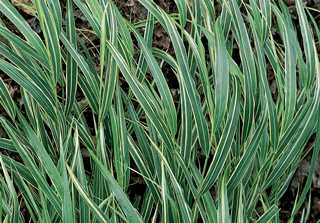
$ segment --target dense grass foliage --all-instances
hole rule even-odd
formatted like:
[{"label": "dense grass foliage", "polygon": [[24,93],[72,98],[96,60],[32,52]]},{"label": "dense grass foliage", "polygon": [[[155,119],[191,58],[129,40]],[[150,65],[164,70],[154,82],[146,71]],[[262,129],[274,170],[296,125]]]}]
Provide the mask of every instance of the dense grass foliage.
[{"label": "dense grass foliage", "polygon": [[[0,127],[5,132],[0,139],[0,222],[178,222],[260,222],[280,222],[279,201],[287,189],[300,161],[307,156],[311,157],[310,174],[300,188],[289,221],[307,222],[309,211],[308,200],[313,171],[319,154],[319,131],[320,69],[315,39],[319,39],[320,35],[316,22],[300,0],[295,1],[298,22],[293,22],[287,6],[279,1],[268,0],[256,1],[219,0],[219,4],[209,0],[176,1],[178,13],[169,14],[160,8],[151,0],[138,0],[148,12],[147,19],[136,22],[126,20],[111,0],[68,0],[64,6],[55,0],[33,0],[42,33],[36,33],[8,0],[0,0],[0,11],[16,28],[20,33],[9,30],[2,22],[0,26],[0,63],[1,77],[9,77],[19,89],[19,97],[13,98],[4,78],[0,80],[0,103],[4,111],[0,116]],[[157,25],[162,27],[170,38],[172,49],[168,51],[153,47],[153,33]],[[80,10],[90,26],[90,30],[84,30],[75,23],[74,9]],[[83,33],[94,35],[94,50]],[[173,88],[172,83],[176,79],[178,87]]]}]

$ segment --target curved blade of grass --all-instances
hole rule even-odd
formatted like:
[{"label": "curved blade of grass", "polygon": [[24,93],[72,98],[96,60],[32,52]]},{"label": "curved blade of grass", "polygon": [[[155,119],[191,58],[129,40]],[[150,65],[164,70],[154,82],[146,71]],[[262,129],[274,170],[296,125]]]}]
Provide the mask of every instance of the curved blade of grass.
[{"label": "curved blade of grass", "polygon": [[62,176],[61,178],[63,186],[63,197],[62,212],[62,216],[63,222],[68,223],[73,223],[75,222],[74,213],[74,208],[70,192],[68,174],[67,176],[67,171],[65,165],[66,165],[65,160],[65,156],[64,145],[63,145],[61,137],[60,138],[60,158],[62,169]]},{"label": "curved blade of grass", "polygon": [[[97,21],[101,21],[102,19],[103,11],[102,4],[98,1],[100,0],[85,0],[86,3],[91,12],[91,16],[92,14],[96,19]],[[103,6],[106,7],[106,5]]]},{"label": "curved blade of grass", "polygon": [[[76,61],[73,60],[72,56],[69,52],[67,55],[66,70],[66,85],[65,89],[66,93],[66,98],[65,113],[68,115],[75,101],[78,79],[78,72],[77,68]],[[71,45],[73,46],[76,51],[77,49],[77,38],[75,24],[73,9],[72,0],[68,0],[67,3],[67,35]]]},{"label": "curved blade of grass", "polygon": [[217,148],[215,152],[214,157],[210,164],[209,168],[200,188],[200,193],[203,193],[207,191],[211,188],[218,178],[223,170],[232,146],[233,138],[236,132],[239,118],[240,107],[239,100],[239,94],[238,85],[236,81],[234,83],[234,92],[233,98],[230,104],[228,119],[222,134]]},{"label": "curved blade of grass", "polygon": [[[265,103],[268,112],[269,126],[269,130],[271,138],[271,143],[274,149],[278,146],[279,134],[278,126],[276,116],[276,109],[273,101],[272,96],[267,78],[267,71],[265,55],[264,56],[265,51],[263,47],[264,41],[263,43],[265,36],[260,36],[259,38],[259,33],[254,32],[253,35],[256,48],[257,60],[257,68],[259,75],[260,79],[260,83],[262,87],[263,91],[262,95],[263,95],[262,101],[261,103],[263,108]],[[255,24],[253,20],[257,20],[262,19],[260,20],[264,19],[259,17],[257,18],[253,18],[250,16],[249,18],[252,29],[257,26],[261,23]]]},{"label": "curved blade of grass", "polygon": [[33,176],[24,164],[19,163],[21,162],[16,161],[13,159],[7,156],[2,156],[3,161],[7,167],[8,168],[10,168],[10,171],[15,174],[21,176],[19,177],[23,177],[30,185],[37,185],[37,181],[35,180]]},{"label": "curved blade of grass", "polygon": [[130,163],[129,152],[127,148],[129,147],[128,138],[127,139],[128,132],[126,127],[124,111],[124,104],[121,97],[119,87],[117,87],[116,92],[116,102],[117,106],[116,110],[117,112],[117,116],[113,111],[111,118],[115,123],[112,130],[113,134],[114,156],[114,164],[116,171],[117,181],[124,191],[128,188],[129,180],[129,171]]},{"label": "curved blade of grass", "polygon": [[186,25],[187,21],[187,3],[188,5],[187,1],[183,0],[174,0],[177,6],[179,14],[179,18],[181,26],[184,27]]},{"label": "curved blade of grass", "polygon": [[283,14],[280,13],[278,9],[274,7],[274,10],[277,17],[279,26],[283,35],[283,40],[285,48],[285,68],[284,91],[284,100],[286,113],[285,111],[284,116],[284,126],[286,127],[293,117],[296,105],[296,94],[297,90],[296,81],[296,66],[297,62],[295,46],[296,42],[295,39],[295,35],[293,29],[288,21],[284,17],[283,19]]},{"label": "curved blade of grass", "polygon": [[195,88],[195,84],[189,69],[189,66],[187,60],[187,55],[186,50],[181,37],[178,32],[176,27],[172,19],[164,12],[158,9],[155,5],[150,2],[146,0],[139,0],[140,3],[146,7],[161,24],[166,30],[169,35],[173,45],[180,70],[179,74],[180,80],[181,78],[182,87],[186,88],[186,93],[187,97],[190,102],[194,118],[195,118],[196,127],[200,145],[206,154],[208,154],[210,144],[208,128],[200,103],[200,98],[198,93]]},{"label": "curved blade of grass", "polygon": [[108,184],[110,190],[115,196],[119,204],[126,216],[129,222],[136,223],[143,222],[143,221],[140,215],[137,210],[133,207],[127,196],[123,191],[122,189],[112,175],[99,160],[93,153],[90,149],[89,151],[91,156],[103,176],[106,180]]},{"label": "curved blade of grass", "polygon": [[[154,33],[155,20],[152,14],[148,13],[148,17],[147,18],[145,27],[144,36],[143,35],[145,42],[146,46],[152,48],[153,35]],[[144,58],[144,55],[140,53],[137,66],[137,75],[139,80],[141,80],[147,72],[148,66]]]},{"label": "curved blade of grass", "polygon": [[1,168],[3,172],[4,176],[4,178],[8,187],[8,189],[10,192],[11,199],[13,204],[12,211],[10,218],[12,222],[22,222],[20,213],[19,212],[18,198],[17,195],[16,191],[14,187],[12,179],[11,179],[4,163],[2,159],[2,156],[0,156],[0,162]]},{"label": "curved blade of grass", "polygon": [[16,152],[16,150],[14,146],[11,141],[11,140],[6,139],[4,138],[0,138],[0,148],[6,150],[13,152]]},{"label": "curved blade of grass", "polygon": [[267,223],[271,221],[278,213],[279,212],[279,208],[275,205],[274,205],[268,209],[257,221],[257,223]]},{"label": "curved blade of grass", "polygon": [[173,149],[174,147],[172,139],[170,136],[168,129],[165,125],[164,120],[160,117],[160,113],[154,111],[159,111],[159,109],[156,101],[152,95],[149,89],[145,88],[142,84],[138,82],[137,77],[133,76],[128,65],[119,52],[109,41],[106,41],[107,45],[118,65],[121,71],[128,83],[135,96],[151,121],[159,134],[162,138],[168,149]]},{"label": "curved blade of grass", "polygon": [[97,36],[100,37],[100,28],[99,21],[101,20],[97,20],[90,11],[90,10],[86,4],[83,1],[79,0],[73,0],[73,1],[84,15],[87,20]]},{"label": "curved blade of grass", "polygon": [[83,199],[91,209],[94,215],[103,223],[108,223],[110,222],[107,217],[100,209],[92,200],[82,187],[82,186],[73,173],[71,168],[68,166],[66,166],[70,177],[74,185],[79,193],[82,197]]},{"label": "curved blade of grass", "polygon": [[[74,160],[75,162],[73,166],[76,170],[76,174],[79,181],[84,191],[90,191],[88,190],[87,177],[85,172],[84,165],[82,155],[80,150],[79,139],[78,125],[76,124],[73,140],[75,152],[75,158]],[[80,214],[79,215],[79,221],[80,223],[84,223],[91,222],[90,217],[90,210],[87,206],[85,202],[81,197],[81,195],[76,196],[79,203],[78,205]]]},{"label": "curved blade of grass", "polygon": [[315,64],[314,51],[313,42],[312,31],[308,23],[305,11],[301,0],[297,0],[296,2],[296,6],[299,19],[299,23],[301,28],[301,32],[303,39],[303,43],[305,54],[307,67],[308,71],[307,72],[307,76],[306,87],[311,87],[314,78],[315,72]]},{"label": "curved blade of grass", "polygon": [[227,186],[225,178],[225,176],[223,176],[220,186],[219,193],[219,201],[218,218],[218,222],[225,223],[231,223],[230,215],[229,211],[229,207],[227,193]]},{"label": "curved blade of grass", "polygon": [[43,70],[35,65],[34,60],[31,58],[24,58],[30,56],[28,55],[20,55],[25,53],[26,52],[22,50],[19,52],[15,52],[14,48],[20,48],[20,45],[15,45],[11,48],[7,46],[0,42],[0,54],[7,59],[18,68],[19,68],[27,74],[40,86],[49,94],[53,94],[52,88],[50,86],[50,78],[51,77],[47,76],[46,71]]},{"label": "curved blade of grass", "polygon": [[17,186],[21,192],[21,194],[23,197],[32,220],[35,221],[37,221],[36,216],[40,216],[39,203],[39,196],[37,196],[37,194],[32,192],[28,186],[27,182],[18,174],[15,175],[19,177],[14,178],[17,185]]},{"label": "curved blade of grass", "polygon": [[162,207],[162,221],[166,223],[169,222],[169,215],[168,195],[168,191],[166,179],[166,175],[164,169],[164,165],[162,161],[161,163],[161,189]]},{"label": "curved blade of grass", "polygon": [[61,57],[62,59],[59,41],[59,33],[57,25],[54,20],[52,16],[50,9],[46,6],[45,2],[41,0],[35,0],[35,4],[37,8],[38,18],[40,22],[41,28],[43,32],[46,42],[46,48],[49,60],[50,68],[50,70],[52,74],[51,81],[52,79],[52,85],[55,86],[57,81],[61,80],[62,78],[62,68]]},{"label": "curved blade of grass", "polygon": [[23,71],[14,66],[2,59],[0,59],[0,70],[2,70],[21,86],[26,89],[41,106],[48,114],[54,121],[56,118],[56,113],[55,100],[52,94],[49,93],[47,89],[48,89],[47,83],[40,83],[45,81],[42,80],[34,74],[27,74]]},{"label": "curved blade of grass", "polygon": [[181,128],[180,133],[181,131],[180,142],[182,156],[186,162],[187,166],[191,162],[192,158],[192,114],[189,112],[191,108],[190,102],[187,100],[186,89],[182,87],[181,92],[181,109],[182,113],[181,122]]},{"label": "curved blade of grass", "polygon": [[12,98],[11,97],[9,92],[5,84],[1,78],[0,80],[0,104],[6,111],[9,115],[12,120],[14,120],[15,119],[16,111],[17,108]]},{"label": "curved blade of grass", "polygon": [[144,159],[143,153],[140,151],[131,138],[129,138],[128,141],[129,141],[130,151],[130,155],[131,155],[139,170],[144,177],[146,183],[151,192],[153,197],[158,200],[161,199],[161,195],[157,187],[159,185],[157,185],[152,181],[155,177],[151,174],[150,167],[146,161]]},{"label": "curved blade of grass", "polygon": [[23,116],[19,115],[19,120],[20,120],[29,143],[30,143],[31,147],[35,154],[37,154],[43,165],[43,166],[47,172],[49,177],[51,178],[53,184],[57,189],[57,190],[61,195],[62,198],[63,192],[63,183],[62,178],[56,166],[52,160],[46,149],[43,144],[39,139],[39,138],[26,121]]},{"label": "curved blade of grass", "polygon": [[41,57],[46,58],[47,56],[45,47],[42,42],[39,36],[33,31],[29,25],[20,14],[12,5],[8,0],[1,0],[0,3],[0,12],[2,12],[18,29],[26,38],[30,43],[37,51],[41,56]]},{"label": "curved blade of grass", "polygon": [[292,211],[291,212],[291,216],[292,222],[299,210],[301,208],[305,201],[308,193],[310,190],[312,186],[312,182],[314,177],[315,170],[319,155],[320,149],[320,122],[318,118],[317,130],[317,134],[315,142],[313,149],[310,165],[308,174],[307,179],[301,193],[295,204]]},{"label": "curved blade of grass", "polygon": [[57,33],[59,34],[61,32],[62,26],[62,12],[60,4],[61,4],[60,1],[52,0],[48,0],[48,4],[50,11],[52,15],[54,24],[56,24]]},{"label": "curved blade of grass", "polygon": [[228,4],[228,7],[232,16],[232,20],[234,25],[236,39],[239,46],[240,52],[241,61],[243,66],[244,80],[244,98],[245,96],[244,109],[243,122],[244,124],[242,133],[243,135],[243,140],[245,140],[249,133],[251,128],[251,125],[247,123],[251,123],[253,119],[254,102],[254,98],[257,90],[257,80],[256,73],[255,60],[250,43],[249,35],[238,5],[237,1],[235,0],[226,1],[224,0],[225,4]]},{"label": "curved blade of grass", "polygon": [[35,163],[35,162],[27,148],[22,142],[16,131],[9,125],[5,119],[1,118],[0,122],[10,137],[17,151],[27,167],[29,171],[32,171],[32,177],[36,183],[39,187],[39,188],[46,196],[55,209],[58,210],[61,208],[60,203],[60,197],[56,196],[55,192],[48,184],[46,180]]},{"label": "curved blade of grass", "polygon": [[261,139],[262,134],[265,129],[266,117],[267,117],[265,113],[264,113],[257,125],[256,129],[250,138],[244,153],[241,158],[230,177],[229,178],[227,185],[228,189],[228,191],[234,191],[237,186],[241,183],[244,177],[246,177],[246,174],[250,166],[254,161],[255,153],[257,153],[258,145]]},{"label": "curved blade of grass", "polygon": [[11,31],[4,27],[0,24],[0,35],[8,41],[14,46],[21,51],[22,51],[26,54],[25,55],[29,56],[39,62],[47,69],[48,59],[47,55],[43,56],[37,51],[38,50],[29,45],[29,43],[19,37],[11,32]]},{"label": "curved blade of grass", "polygon": [[[315,123],[314,123],[316,115],[318,114],[318,110],[320,101],[320,78],[317,76],[316,88],[314,97],[312,101],[312,105],[309,109],[306,116],[304,117],[302,122],[299,127],[300,129],[296,133],[296,138],[293,137],[292,142],[291,141],[284,151],[279,158],[276,165],[275,165],[273,170],[269,176],[267,185],[272,185],[273,182],[278,179],[291,164],[295,160],[294,157],[300,154],[300,151],[304,148],[302,147],[306,141],[310,136],[313,130]],[[316,68],[317,73],[320,73],[320,67],[319,62],[316,58]],[[314,46],[315,48],[315,43]]]},{"label": "curved blade of grass", "polygon": [[[128,105],[128,109],[129,117],[132,123],[132,125],[128,127],[129,131],[130,132],[134,132],[137,138],[135,143],[131,145],[131,146],[134,152],[137,148],[140,148],[139,153],[138,151],[134,154],[136,154],[140,153],[140,149],[142,154],[135,157],[137,157],[139,161],[137,161],[134,157],[134,155],[132,155],[139,169],[144,176],[152,176],[152,173],[154,173],[154,158],[152,154],[152,152],[149,148],[148,140],[146,136],[146,132],[142,125],[139,121],[138,115],[136,111],[133,106],[132,102],[125,96],[124,97],[124,103]],[[147,163],[142,165],[146,167],[147,167],[150,172],[148,175],[143,172],[138,164],[141,161],[145,162]],[[131,140],[129,136],[129,138],[129,143]],[[136,143],[137,147],[136,149],[135,145]],[[131,150],[129,150],[130,152],[131,154]]]},{"label": "curved blade of grass", "polygon": [[174,103],[173,100],[169,87],[158,63],[154,57],[151,51],[147,46],[145,42],[138,32],[136,30],[132,29],[133,32],[143,53],[144,57],[153,76],[155,80],[159,93],[160,93],[163,104],[164,113],[168,120],[168,125],[170,126],[171,132],[174,136],[175,135],[177,128],[177,116]]},{"label": "curved blade of grass", "polygon": [[185,48],[182,39],[179,35],[175,26],[173,23],[171,18],[167,15],[163,13],[163,18],[165,22],[167,28],[167,32],[170,34],[171,40],[176,52],[177,61],[179,65],[181,71],[180,75],[182,85],[186,90],[186,94],[191,106],[196,125],[197,133],[199,138],[199,142],[205,154],[209,154],[208,153],[210,146],[208,127],[200,104],[200,98],[195,88],[195,84],[189,69],[188,64],[186,60],[187,56]]},{"label": "curved blade of grass", "polygon": [[214,73],[215,71],[215,103],[214,118],[214,128],[216,129],[220,127],[220,124],[224,116],[227,107],[229,90],[229,61],[227,56],[227,52],[224,39],[222,35],[222,30],[218,22],[215,25],[215,54]]},{"label": "curved blade of grass", "polygon": [[79,78],[79,84],[85,95],[88,100],[91,107],[97,114],[98,111],[98,95],[99,95],[98,91],[99,87],[97,79],[97,74],[93,73],[88,64],[83,56],[79,54],[77,50],[74,48],[65,35],[66,34],[61,34],[60,38],[62,42],[72,57],[75,62],[76,60],[76,62],[83,74]]},{"label": "curved blade of grass", "polygon": [[192,222],[190,207],[189,206],[184,195],[183,190],[176,177],[166,158],[160,149],[155,144],[152,140],[150,140],[152,148],[159,154],[161,161],[165,167],[167,172],[168,172],[170,180],[172,184],[173,190],[177,198],[177,203],[179,206],[179,211],[178,211],[183,222],[188,222],[186,223]]},{"label": "curved blade of grass", "polygon": [[[106,44],[107,32],[109,32],[110,38],[110,42],[115,45],[117,44],[118,31],[117,24],[117,19],[118,19],[115,15],[114,11],[114,7],[107,4],[104,12],[102,18],[101,27],[100,62],[100,67],[101,71],[100,76],[100,80],[101,84],[100,88],[100,105],[101,105],[99,113],[100,118],[102,121],[105,117],[108,110],[110,109],[112,100],[116,86],[118,77],[118,69],[115,61],[112,56],[109,52],[105,56]],[[104,67],[107,69],[104,72]],[[103,75],[104,77],[105,80],[103,82]],[[107,22],[107,17],[109,18]]]}]

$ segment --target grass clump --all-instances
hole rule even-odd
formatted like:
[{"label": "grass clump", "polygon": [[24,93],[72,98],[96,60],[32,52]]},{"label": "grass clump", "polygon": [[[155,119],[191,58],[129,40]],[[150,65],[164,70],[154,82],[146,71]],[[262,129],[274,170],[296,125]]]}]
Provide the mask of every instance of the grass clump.
[{"label": "grass clump", "polygon": [[[21,97],[18,101],[12,97],[3,78],[0,82],[0,103],[4,110],[0,117],[0,125],[5,133],[0,140],[1,155],[0,222],[221,222],[280,222],[279,201],[288,187],[301,159],[311,154],[310,174],[297,195],[289,222],[296,220],[298,212],[301,222],[307,222],[310,207],[303,205],[309,194],[313,172],[319,153],[319,130],[320,70],[316,42],[320,34],[316,22],[300,0],[295,0],[299,24],[295,25],[285,4],[273,0],[240,2],[236,0],[220,1],[219,11],[212,1],[176,1],[178,13],[170,15],[149,0],[138,0],[148,13],[147,19],[134,23],[126,20],[111,0],[68,0],[64,6],[54,0],[33,0],[42,33],[36,33],[8,0],[0,0],[0,12],[15,26],[19,33],[9,30],[3,23],[0,27],[0,70],[18,86]],[[170,52],[153,47],[153,33],[158,23],[170,38],[172,48]],[[90,30],[84,30],[75,23],[74,9],[80,10],[90,26]],[[92,33],[96,42],[94,51],[89,47],[83,35],[83,31]],[[179,87],[172,89],[169,79],[176,79]],[[268,82],[272,73],[273,88]]]}]

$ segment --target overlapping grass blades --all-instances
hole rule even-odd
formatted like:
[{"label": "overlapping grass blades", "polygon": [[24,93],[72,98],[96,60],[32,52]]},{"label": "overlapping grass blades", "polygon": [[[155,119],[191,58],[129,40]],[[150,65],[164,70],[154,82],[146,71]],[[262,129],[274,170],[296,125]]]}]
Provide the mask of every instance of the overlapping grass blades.
[{"label": "overlapping grass blades", "polygon": [[[0,0],[0,12],[19,30],[17,34],[0,23],[0,100],[0,131],[5,130],[0,139],[0,222],[246,222],[280,222],[279,203],[302,159],[311,154],[310,174],[297,198],[289,221],[296,221],[298,212],[303,209],[302,222],[307,222],[309,210],[303,206],[309,195],[313,172],[319,155],[319,138],[320,68],[316,44],[320,36],[316,22],[300,0],[296,1],[299,24],[294,24],[285,3],[270,0],[256,1],[219,0],[220,12],[210,0],[176,1],[178,14],[170,14],[161,9],[152,0],[138,0],[148,13],[147,17],[137,23],[126,20],[111,0],[67,0],[63,6],[57,1],[34,0],[42,35],[36,33],[8,0]],[[83,42],[83,36],[74,18],[74,9],[80,10],[100,46],[96,46],[98,57]],[[157,23],[163,28],[171,40],[172,49],[168,52],[162,49],[152,47],[153,35]],[[6,78],[11,78],[21,94],[19,99],[12,97]],[[178,86],[173,90],[168,80],[177,79]],[[274,76],[275,91],[269,84],[269,75]],[[277,37],[271,27],[281,34]]]}]

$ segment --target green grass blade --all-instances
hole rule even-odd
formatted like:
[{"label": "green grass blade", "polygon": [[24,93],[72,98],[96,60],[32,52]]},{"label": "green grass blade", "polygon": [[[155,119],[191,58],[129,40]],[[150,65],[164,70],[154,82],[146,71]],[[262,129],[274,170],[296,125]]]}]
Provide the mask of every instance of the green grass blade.
[{"label": "green grass blade", "polygon": [[[66,69],[66,99],[65,112],[67,115],[70,111],[76,98],[77,85],[78,81],[78,71],[76,63],[73,59],[71,54],[69,52],[67,56]],[[72,1],[68,0],[67,3],[67,35],[71,45],[76,49],[77,49],[77,40],[75,24],[73,9]]]},{"label": "green grass blade", "polygon": [[0,10],[11,22],[15,24],[15,25],[18,29],[26,38],[30,43],[32,46],[36,48],[38,53],[44,58],[46,58],[46,52],[45,47],[42,42],[39,36],[33,31],[29,25],[19,13],[12,5],[8,0],[2,0],[0,3]]},{"label": "green grass blade", "polygon": [[5,84],[1,78],[0,81],[0,103],[2,106],[6,111],[9,115],[12,120],[14,120],[16,115],[16,110],[17,108],[14,102],[11,97],[9,92]]},{"label": "green grass blade", "polygon": [[53,17],[50,13],[50,9],[46,6],[45,2],[41,0],[35,0],[36,8],[37,6],[38,18],[45,38],[46,44],[46,50],[48,55],[50,67],[50,71],[52,75],[51,78],[53,87],[56,83],[56,82],[62,79],[62,68],[61,57],[62,59],[59,40],[59,28],[55,22]]},{"label": "green grass blade", "polygon": [[90,208],[95,216],[99,219],[100,222],[104,223],[108,223],[110,222],[106,216],[92,200],[82,187],[82,186],[75,176],[70,168],[70,167],[67,166],[67,169],[70,177],[74,185],[79,193]]},{"label": "green grass blade", "polygon": [[106,180],[110,189],[116,198],[119,204],[126,216],[128,220],[129,221],[134,223],[143,222],[141,217],[140,215],[135,208],[134,208],[124,192],[112,175],[104,166],[92,152],[93,151],[89,151],[91,156],[101,172],[101,173]]},{"label": "green grass blade", "polygon": [[209,168],[200,188],[200,193],[205,192],[210,189],[217,180],[223,170],[229,154],[231,149],[233,138],[236,132],[237,127],[239,118],[240,107],[239,102],[239,92],[238,88],[237,83],[235,83],[234,90],[234,94],[230,106],[228,119],[221,137],[213,159],[210,164]]},{"label": "green grass blade", "polygon": [[[7,74],[15,81],[20,85],[24,87],[42,107],[54,121],[56,118],[56,110],[55,103],[56,103],[53,95],[52,94],[48,92],[48,88],[51,89],[49,88],[47,83],[42,83],[45,81],[38,79],[40,78],[35,75],[37,74],[28,74],[9,63],[1,59],[0,60],[0,70],[4,71]],[[43,86],[47,85],[47,88]]]},{"label": "green grass blade", "polygon": [[266,223],[271,221],[274,217],[275,216],[278,214],[279,210],[279,208],[275,205],[271,207],[257,220],[257,223]]},{"label": "green grass blade", "polygon": [[214,118],[215,123],[214,125],[215,129],[219,128],[227,107],[229,90],[229,65],[227,53],[224,40],[222,34],[221,28],[218,22],[215,26],[215,33],[216,37],[215,42],[215,62],[214,66],[215,76],[215,108],[214,112],[215,120]]}]

